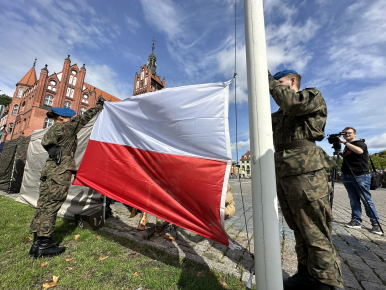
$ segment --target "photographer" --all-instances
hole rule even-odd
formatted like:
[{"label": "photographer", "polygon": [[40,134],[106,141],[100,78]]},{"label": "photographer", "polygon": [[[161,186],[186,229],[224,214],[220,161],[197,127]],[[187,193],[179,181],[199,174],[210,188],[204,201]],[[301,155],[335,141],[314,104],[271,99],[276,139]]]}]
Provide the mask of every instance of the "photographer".
[{"label": "photographer", "polygon": [[327,181],[327,174],[325,168],[336,165],[331,159],[315,142],[323,140],[325,136],[324,130],[327,117],[327,107],[321,92],[315,88],[307,88],[299,91],[301,76],[294,70],[285,70],[277,73],[273,76],[268,72],[270,92],[274,100],[279,107],[278,111],[272,114],[273,139],[275,148],[275,166],[276,172],[277,194],[282,212],[289,227],[294,231],[298,264],[298,272],[293,276],[283,281],[284,290],[295,290],[304,289],[327,290],[336,287],[343,288],[339,259],[336,254],[331,238],[332,224],[332,212],[329,202],[329,198],[332,188]]},{"label": "photographer", "polygon": [[[361,205],[361,198],[366,211],[366,214],[370,219],[372,226],[371,232],[376,234],[383,235],[377,223],[379,219],[376,209],[371,197],[370,186],[371,179],[368,162],[369,158],[366,145],[363,139],[356,139],[356,130],[352,127],[346,127],[343,131],[347,134],[342,136],[345,140],[339,137],[341,144],[342,142],[345,146],[343,153],[343,158],[347,161],[348,165],[344,161],[341,168],[343,183],[347,191],[352,211],[351,221],[345,226],[349,228],[361,228],[361,224],[362,220],[361,216],[362,212]],[[363,200],[362,191],[375,215],[374,217],[367,203]],[[350,168],[358,181],[360,188],[358,186],[350,170]]]}]

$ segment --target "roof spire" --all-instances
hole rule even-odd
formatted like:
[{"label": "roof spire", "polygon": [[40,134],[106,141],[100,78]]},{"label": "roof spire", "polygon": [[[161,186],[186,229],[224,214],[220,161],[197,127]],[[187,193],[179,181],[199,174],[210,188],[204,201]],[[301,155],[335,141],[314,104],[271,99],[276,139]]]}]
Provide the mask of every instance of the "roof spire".
[{"label": "roof spire", "polygon": [[154,54],[155,45],[154,47],[154,45],[156,41],[154,36],[153,38],[152,42],[153,40],[152,50],[152,54]]},{"label": "roof spire", "polygon": [[34,69],[36,64],[37,58],[36,56],[33,66]]}]

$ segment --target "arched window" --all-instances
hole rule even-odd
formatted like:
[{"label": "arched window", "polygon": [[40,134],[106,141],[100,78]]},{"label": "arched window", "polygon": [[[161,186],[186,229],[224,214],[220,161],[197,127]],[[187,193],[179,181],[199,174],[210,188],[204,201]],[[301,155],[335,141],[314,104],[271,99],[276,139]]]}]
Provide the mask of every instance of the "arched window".
[{"label": "arched window", "polygon": [[73,98],[74,90],[75,89],[71,89],[71,92],[69,97],[72,98]]},{"label": "arched window", "polygon": [[24,111],[25,105],[25,101],[24,101],[21,106],[20,110],[21,112]]},{"label": "arched window", "polygon": [[76,81],[76,77],[74,75],[73,80],[73,84],[75,87]]},{"label": "arched window", "polygon": [[52,87],[49,85],[47,89],[50,90],[52,90]]},{"label": "arched window", "polygon": [[84,114],[86,112],[86,108],[85,107],[81,107],[80,111],[80,115]]},{"label": "arched window", "polygon": [[16,115],[18,111],[19,106],[16,104],[15,103],[12,113],[12,115]]},{"label": "arched window", "polygon": [[21,98],[24,88],[22,87],[21,87],[18,92],[17,98]]},{"label": "arched window", "polygon": [[71,88],[68,87],[67,89],[66,96],[69,97],[70,96]]},{"label": "arched window", "polygon": [[73,77],[74,76],[70,75],[69,82],[69,84],[72,84]]},{"label": "arched window", "polygon": [[146,73],[145,84],[145,88],[147,85],[148,79],[148,75]]},{"label": "arched window", "polygon": [[66,101],[65,103],[64,101],[64,108],[71,108],[71,102]]},{"label": "arched window", "polygon": [[50,95],[46,95],[44,103],[44,105],[48,106],[52,106],[53,102],[53,97]]},{"label": "arched window", "polygon": [[8,126],[7,133],[11,133],[13,129],[14,125],[13,123],[9,123]]},{"label": "arched window", "polygon": [[54,123],[54,120],[49,118],[46,118],[44,123],[44,127],[42,128],[47,128],[51,127]]},{"label": "arched window", "polygon": [[56,90],[55,86],[52,90],[53,91],[55,92]]}]

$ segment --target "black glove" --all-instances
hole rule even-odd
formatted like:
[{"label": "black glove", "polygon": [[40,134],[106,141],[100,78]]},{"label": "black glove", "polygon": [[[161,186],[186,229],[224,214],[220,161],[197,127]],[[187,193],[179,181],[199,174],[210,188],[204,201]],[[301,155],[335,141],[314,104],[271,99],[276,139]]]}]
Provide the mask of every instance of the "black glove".
[{"label": "black glove", "polygon": [[269,83],[271,83],[271,82],[276,80],[271,74],[269,70],[268,71],[268,75]]},{"label": "black glove", "polygon": [[96,103],[98,106],[98,104],[102,105],[103,108],[105,100],[105,99],[100,96],[97,101]]}]

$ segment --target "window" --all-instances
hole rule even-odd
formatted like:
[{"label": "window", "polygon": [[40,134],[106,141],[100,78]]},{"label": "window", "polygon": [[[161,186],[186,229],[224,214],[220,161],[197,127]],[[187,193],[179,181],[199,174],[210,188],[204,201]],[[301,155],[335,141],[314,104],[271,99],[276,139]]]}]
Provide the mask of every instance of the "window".
[{"label": "window", "polygon": [[70,75],[69,82],[69,84],[72,84],[73,77],[74,76]]},{"label": "window", "polygon": [[9,123],[7,133],[11,133],[13,129],[14,125],[13,123]]},{"label": "window", "polygon": [[141,76],[141,80],[145,79],[144,78],[144,71],[142,69]]},{"label": "window", "polygon": [[21,98],[24,88],[21,87],[18,92],[17,98]]},{"label": "window", "polygon": [[66,96],[69,97],[70,95],[71,89],[69,88],[67,88]]},{"label": "window", "polygon": [[75,87],[76,81],[76,77],[74,75],[73,80],[73,84]]},{"label": "window", "polygon": [[44,103],[44,105],[51,106],[52,106],[53,102],[53,97],[50,95],[46,95]]},{"label": "window", "polygon": [[66,101],[65,103],[64,101],[64,108],[71,108],[71,102]]},{"label": "window", "polygon": [[51,127],[54,123],[54,120],[49,118],[46,118],[44,123],[44,127],[42,128],[47,128]]},{"label": "window", "polygon": [[81,107],[80,111],[80,115],[84,114],[86,112],[86,108],[85,107]]},{"label": "window", "polygon": [[138,90],[139,87],[139,80],[137,80],[137,85],[136,86]]},{"label": "window", "polygon": [[19,106],[16,104],[15,103],[12,113],[12,115],[16,115],[18,111]]},{"label": "window", "polygon": [[145,88],[147,86],[147,82],[148,80],[146,76],[145,81]]},{"label": "window", "polygon": [[55,92],[56,90],[55,86],[52,90],[53,91]]},{"label": "window", "polygon": [[56,86],[56,82],[53,80],[51,80],[50,83],[52,86]]},{"label": "window", "polygon": [[71,89],[70,98],[73,98],[74,90],[75,89]]},{"label": "window", "polygon": [[52,88],[49,84],[48,89],[48,90],[52,90]]},{"label": "window", "polygon": [[77,75],[77,72],[74,70],[73,69],[71,73],[74,75]]},{"label": "window", "polygon": [[24,111],[25,103],[25,101],[24,101],[21,106],[20,110],[21,112]]}]

